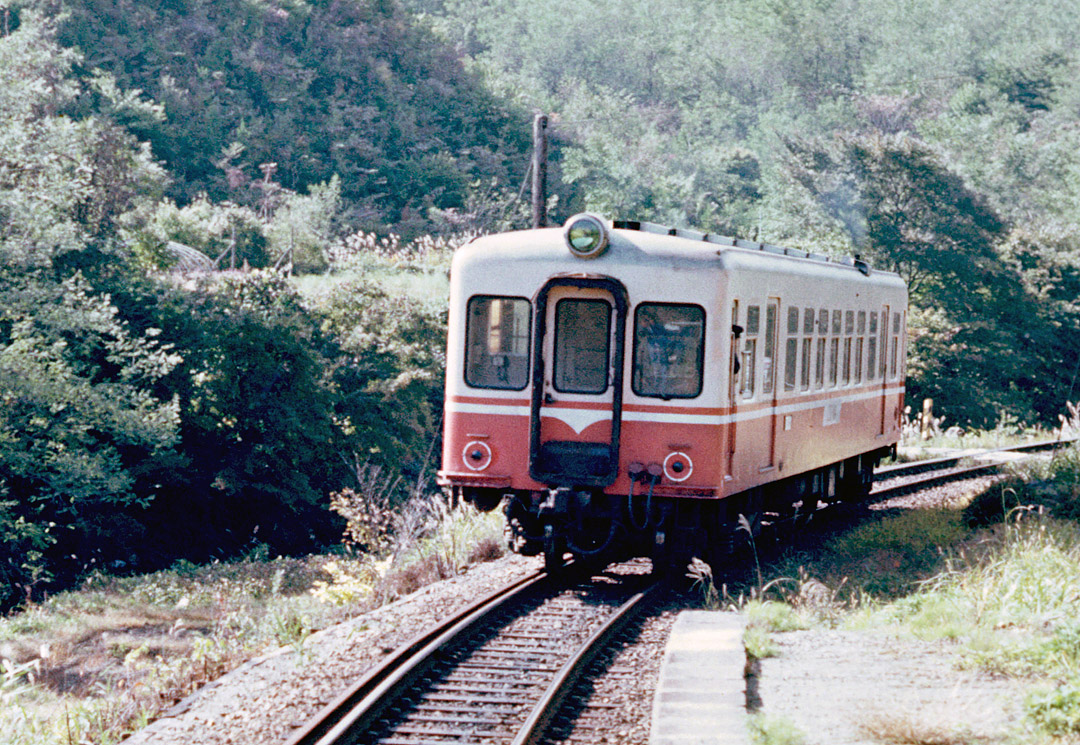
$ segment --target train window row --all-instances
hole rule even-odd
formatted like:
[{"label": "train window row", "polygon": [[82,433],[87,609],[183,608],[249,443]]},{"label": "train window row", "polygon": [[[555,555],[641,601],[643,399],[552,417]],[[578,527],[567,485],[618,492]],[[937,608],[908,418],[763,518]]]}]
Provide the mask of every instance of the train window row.
[{"label": "train window row", "polygon": [[[696,304],[642,303],[636,307],[634,318],[632,388],[638,396],[666,399],[697,397],[703,384],[705,310]],[[465,379],[472,388],[522,390],[528,385],[531,317],[532,306],[527,299],[490,296],[473,296],[467,305]],[[612,307],[604,300],[565,298],[556,302],[552,383],[556,391],[564,393],[600,394],[608,389]]]},{"label": "train window row", "polygon": [[[902,367],[900,337],[903,326],[901,312],[890,313],[886,307],[878,311],[833,309],[791,306],[787,308],[782,341],[784,352],[783,391],[789,393],[859,385],[877,380],[896,379]],[[768,395],[773,393],[776,377],[775,362],[780,332],[776,323],[780,305],[779,299],[769,299],[765,306],[765,324],[761,326],[761,305],[747,305],[742,340],[732,343],[738,364],[733,365],[733,387],[742,399],[755,398],[759,363],[761,368],[761,393]],[[739,303],[735,300],[732,307],[733,324],[739,325]]]},{"label": "train window row", "polygon": [[[743,321],[742,336],[733,342],[734,357],[732,387],[742,399],[755,398],[758,383],[764,396],[774,394],[778,352],[783,349],[782,389],[785,393],[806,392],[897,379],[903,365],[900,343],[903,325],[902,312],[833,309],[791,306],[781,324],[779,299],[773,298],[763,304],[748,304],[741,318],[738,300],[732,304],[733,325]],[[665,399],[697,397],[703,388],[705,310],[698,305],[642,302],[634,311],[632,390],[639,396]],[[525,297],[473,296],[467,306],[465,377],[467,384],[476,388],[523,390],[528,385],[532,306]],[[553,384],[557,392],[597,394],[607,391],[612,310],[607,301],[565,297],[555,305]]]}]

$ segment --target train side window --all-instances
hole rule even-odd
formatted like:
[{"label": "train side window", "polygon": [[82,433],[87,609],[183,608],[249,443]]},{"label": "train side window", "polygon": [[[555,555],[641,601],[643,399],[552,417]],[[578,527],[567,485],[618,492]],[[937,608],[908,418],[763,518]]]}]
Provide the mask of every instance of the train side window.
[{"label": "train side window", "polygon": [[762,392],[770,395],[774,389],[774,382],[776,377],[775,362],[777,348],[778,312],[779,300],[771,299],[767,303],[766,313],[764,350],[762,370],[763,376]]},{"label": "train side window", "polygon": [[814,308],[804,308],[803,333],[805,335],[812,335],[815,330],[815,313]]},{"label": "train side window", "polygon": [[868,341],[867,376],[868,380],[874,380],[876,376],[877,350],[878,316],[876,312],[871,312],[869,316]]},{"label": "train side window", "polygon": [[838,380],[838,376],[840,349],[840,335],[842,328],[842,310],[834,310],[832,313],[831,336],[830,341],[830,353],[828,367],[828,378],[827,382],[829,387],[836,387]]},{"label": "train side window", "polygon": [[760,306],[752,305],[747,307],[747,317],[744,343],[743,344],[740,395],[744,398],[753,398],[755,392],[757,336],[760,331]]},{"label": "train side window", "polygon": [[901,316],[899,312],[893,313],[893,331],[890,361],[890,366],[889,377],[894,380],[897,378],[898,368],[900,322]]},{"label": "train side window", "polygon": [[787,338],[785,346],[785,366],[784,391],[795,391],[798,366],[798,357],[799,309],[795,307],[788,307]]},{"label": "train side window", "polygon": [[694,398],[702,392],[703,376],[705,312],[700,306],[675,304],[644,303],[637,306],[635,314],[634,361],[632,377],[632,387],[635,394],[645,397],[674,398]]},{"label": "train side window", "polygon": [[527,299],[490,296],[474,296],[468,301],[466,322],[465,379],[470,387],[516,390],[523,390],[528,383],[529,369],[529,335],[531,323],[531,305]]},{"label": "train side window", "polygon": [[852,335],[854,331],[854,311],[845,311],[844,323],[843,357],[842,364],[842,385],[848,385],[851,383],[852,367],[852,360],[853,340]]},{"label": "train side window", "polygon": [[789,337],[786,342],[785,357],[785,367],[784,390],[790,392],[795,390],[798,367],[798,337]]},{"label": "train side window", "polygon": [[801,369],[800,390],[805,391],[809,390],[810,386],[813,339],[805,336],[802,340]]},{"label": "train side window", "polygon": [[879,339],[880,375],[883,380],[886,378],[887,370],[888,346],[888,309],[882,309],[880,317],[881,318]]},{"label": "train side window", "polygon": [[610,344],[611,305],[603,300],[565,298],[556,303],[555,316],[554,366],[553,382],[556,391],[566,393],[600,394],[607,390],[610,365]]},{"label": "train side window", "polygon": [[824,387],[825,375],[827,338],[825,338],[828,332],[828,323],[829,313],[827,309],[820,309],[818,313],[818,324],[817,331],[818,335],[815,360],[814,386],[816,390]]}]

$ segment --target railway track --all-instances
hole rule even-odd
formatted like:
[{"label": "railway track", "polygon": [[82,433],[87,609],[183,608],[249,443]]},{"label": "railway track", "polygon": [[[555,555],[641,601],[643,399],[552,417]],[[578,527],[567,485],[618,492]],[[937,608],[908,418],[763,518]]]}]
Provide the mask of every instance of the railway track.
[{"label": "railway track", "polygon": [[[592,659],[594,669],[584,677],[597,676],[603,663],[594,660],[656,595],[659,587],[647,575],[648,564],[638,564],[636,569],[620,575],[617,570],[571,584],[540,571],[489,596],[401,648],[293,734],[285,745],[343,745],[350,743],[393,745],[443,745],[460,742],[527,745],[543,742],[546,730],[572,731],[583,710],[572,691]],[[948,482],[997,472],[1002,463],[961,466],[962,460],[999,453],[1045,453],[1072,441],[1029,444],[880,468],[869,501],[876,502]],[[604,712],[586,711],[583,719],[602,718]]]},{"label": "railway track", "polygon": [[392,745],[441,745],[464,742],[527,745],[539,743],[583,670],[658,593],[660,586],[648,574],[648,564],[627,564],[577,583],[539,573],[502,589],[399,650],[290,737],[286,745],[342,745],[349,743]]},{"label": "railway track", "polygon": [[998,448],[988,449],[945,457],[898,464],[878,468],[875,472],[875,480],[878,481],[930,471],[939,470],[958,466],[960,462],[974,458],[993,455],[999,453],[1034,454],[1055,450],[1072,445],[1076,441],[1071,438],[1048,441]]},{"label": "railway track", "polygon": [[875,472],[875,485],[870,496],[870,501],[880,501],[946,483],[996,473],[1001,469],[1003,462],[989,462],[970,465],[960,465],[963,461],[1003,454],[1014,454],[1024,456],[1031,456],[1069,446],[1073,443],[1073,438],[991,449],[981,451],[878,468]]}]

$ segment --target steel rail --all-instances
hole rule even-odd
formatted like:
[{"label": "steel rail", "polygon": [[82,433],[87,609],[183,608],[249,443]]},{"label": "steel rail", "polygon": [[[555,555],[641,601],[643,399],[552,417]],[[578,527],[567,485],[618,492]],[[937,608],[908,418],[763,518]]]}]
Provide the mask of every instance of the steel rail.
[{"label": "steel rail", "polygon": [[1000,470],[1003,464],[998,463],[973,466],[934,475],[871,492],[865,502],[870,503],[875,503],[943,484],[991,474]]},{"label": "steel rail", "polygon": [[957,455],[906,463],[896,464],[875,469],[874,477],[876,481],[924,472],[954,466],[964,459],[975,458],[997,453],[1014,452],[1021,453],[1028,452],[1032,453],[1063,448],[1077,441],[1075,437],[1063,439],[981,450],[974,452]]},{"label": "steel rail", "polygon": [[349,729],[374,721],[384,708],[388,692],[405,688],[421,671],[426,661],[453,643],[456,639],[479,623],[496,609],[533,591],[551,576],[545,572],[537,572],[497,590],[425,633],[419,635],[397,649],[387,658],[367,673],[291,735],[284,745],[328,745],[339,741]]},{"label": "steel rail", "polygon": [[625,628],[658,593],[663,584],[659,581],[648,588],[637,593],[628,600],[599,628],[591,635],[573,657],[564,664],[532,711],[514,739],[511,745],[538,745],[541,741],[555,715],[587,667],[613,638]]}]

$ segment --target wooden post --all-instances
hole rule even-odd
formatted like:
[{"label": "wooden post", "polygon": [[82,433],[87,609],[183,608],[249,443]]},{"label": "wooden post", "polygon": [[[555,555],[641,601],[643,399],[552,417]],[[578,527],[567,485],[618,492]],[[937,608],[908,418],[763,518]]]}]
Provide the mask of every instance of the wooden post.
[{"label": "wooden post", "polygon": [[921,439],[925,441],[930,439],[933,433],[933,400],[927,397],[923,402],[923,407],[921,421]]},{"label": "wooden post", "polygon": [[533,132],[532,189],[532,226],[536,228],[545,227],[547,223],[546,205],[547,191],[547,137],[548,117],[543,114],[537,114],[534,119]]}]

